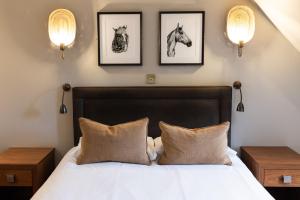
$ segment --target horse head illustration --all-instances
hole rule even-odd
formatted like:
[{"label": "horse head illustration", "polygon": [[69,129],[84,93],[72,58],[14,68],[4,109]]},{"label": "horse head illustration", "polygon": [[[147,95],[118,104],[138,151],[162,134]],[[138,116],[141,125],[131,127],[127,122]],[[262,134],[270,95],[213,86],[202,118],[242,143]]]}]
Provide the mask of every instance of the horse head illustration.
[{"label": "horse head illustration", "polygon": [[167,53],[168,57],[174,57],[175,55],[175,49],[177,42],[186,45],[187,47],[191,47],[192,46],[192,42],[191,40],[183,30],[183,25],[181,26],[180,27],[178,22],[177,24],[177,26],[172,32],[171,31],[167,37],[167,46],[168,44]]},{"label": "horse head illustration", "polygon": [[112,42],[112,51],[116,53],[119,53],[126,52],[128,48],[129,37],[127,33],[127,27],[125,24],[124,26],[120,26],[117,28],[113,28],[114,32],[114,38]]}]

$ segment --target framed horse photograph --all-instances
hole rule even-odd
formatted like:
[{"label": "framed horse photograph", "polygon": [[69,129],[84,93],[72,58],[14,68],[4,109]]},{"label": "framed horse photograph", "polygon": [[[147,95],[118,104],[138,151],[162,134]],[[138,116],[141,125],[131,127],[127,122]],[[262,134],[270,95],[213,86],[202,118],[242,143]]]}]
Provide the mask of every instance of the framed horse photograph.
[{"label": "framed horse photograph", "polygon": [[98,41],[98,66],[110,66],[133,65],[142,65],[142,12],[98,12],[97,15]]},{"label": "framed horse photograph", "polygon": [[205,19],[205,11],[161,11],[160,14],[160,49],[159,53],[160,61],[160,65],[204,65],[204,41]]}]

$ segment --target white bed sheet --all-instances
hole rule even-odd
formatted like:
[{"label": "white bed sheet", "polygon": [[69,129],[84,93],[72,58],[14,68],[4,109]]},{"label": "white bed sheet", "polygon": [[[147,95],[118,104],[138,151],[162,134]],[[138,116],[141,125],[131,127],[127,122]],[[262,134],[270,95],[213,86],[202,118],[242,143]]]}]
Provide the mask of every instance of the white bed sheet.
[{"label": "white bed sheet", "polygon": [[133,200],[274,200],[271,196],[261,185],[242,162],[236,155],[229,155],[233,163],[233,166],[213,165],[184,165],[162,166],[154,163],[150,166],[110,162],[82,165],[76,165],[75,161],[80,147],[74,147],[67,153],[58,166],[49,178],[33,197],[32,200]]}]

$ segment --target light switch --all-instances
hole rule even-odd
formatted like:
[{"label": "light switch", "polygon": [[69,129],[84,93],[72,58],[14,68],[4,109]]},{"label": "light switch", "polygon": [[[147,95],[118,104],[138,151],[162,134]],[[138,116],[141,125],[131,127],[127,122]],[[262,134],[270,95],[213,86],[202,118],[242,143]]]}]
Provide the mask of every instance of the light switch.
[{"label": "light switch", "polygon": [[11,174],[7,174],[6,177],[7,182],[10,183],[15,183],[15,175]]},{"label": "light switch", "polygon": [[283,182],[286,184],[291,184],[292,182],[292,176],[283,176]]},{"label": "light switch", "polygon": [[154,74],[147,74],[146,77],[146,83],[149,84],[155,84],[156,82],[156,75]]}]

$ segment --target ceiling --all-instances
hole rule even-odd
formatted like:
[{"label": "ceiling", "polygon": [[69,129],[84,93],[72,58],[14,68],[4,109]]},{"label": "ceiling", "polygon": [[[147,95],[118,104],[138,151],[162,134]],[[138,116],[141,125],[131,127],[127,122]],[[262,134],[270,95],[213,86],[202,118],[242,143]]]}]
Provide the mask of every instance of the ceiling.
[{"label": "ceiling", "polygon": [[300,5],[300,1],[298,0],[278,0],[274,1],[270,0],[254,0],[269,18],[273,23],[281,32],[292,44],[300,53],[300,11],[299,13]]}]

